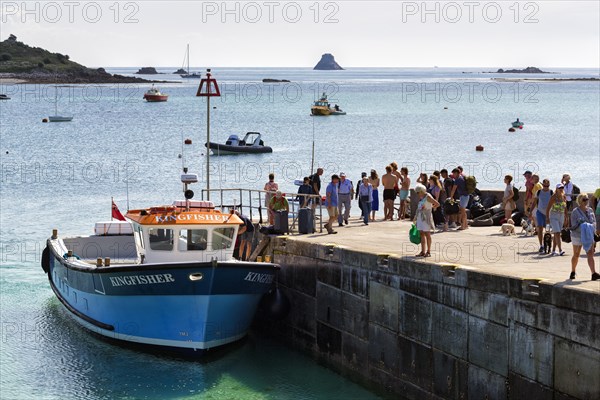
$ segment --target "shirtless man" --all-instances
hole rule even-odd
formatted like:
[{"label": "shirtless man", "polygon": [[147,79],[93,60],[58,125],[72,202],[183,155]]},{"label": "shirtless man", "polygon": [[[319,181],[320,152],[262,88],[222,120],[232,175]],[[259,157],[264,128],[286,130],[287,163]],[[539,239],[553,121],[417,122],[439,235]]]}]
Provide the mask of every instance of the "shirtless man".
[{"label": "shirtless man", "polygon": [[383,195],[384,207],[384,220],[393,220],[394,205],[394,201],[396,196],[395,189],[394,189],[397,185],[398,179],[393,173],[393,168],[389,165],[385,167],[387,173],[382,176],[381,180],[384,187]]},{"label": "shirtless man", "polygon": [[407,167],[402,167],[400,171],[401,175],[400,200],[400,207],[399,216],[400,220],[404,220],[406,213],[408,194],[409,196],[410,185],[411,181],[408,175],[408,171]]},{"label": "shirtless man", "polygon": [[[394,189],[395,191],[395,196],[397,197],[400,191],[400,186],[402,182],[402,178],[403,179],[401,174],[398,170],[398,165],[395,161],[389,164],[392,168],[392,173],[396,176],[397,180],[397,183]],[[398,212],[398,216],[399,220],[401,219],[400,210]]]}]

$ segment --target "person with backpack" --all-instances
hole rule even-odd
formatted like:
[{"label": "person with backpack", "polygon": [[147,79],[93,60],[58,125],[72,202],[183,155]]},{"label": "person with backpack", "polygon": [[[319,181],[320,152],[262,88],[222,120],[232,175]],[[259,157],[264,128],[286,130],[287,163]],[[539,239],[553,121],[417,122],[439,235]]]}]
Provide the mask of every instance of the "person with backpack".
[{"label": "person with backpack", "polygon": [[[516,203],[514,199],[515,193],[515,189],[512,183],[513,178],[512,175],[506,175],[504,179],[504,183],[506,184],[502,201],[502,207],[505,213],[505,218],[506,220],[510,219],[513,212],[516,208]],[[518,191],[517,196],[518,198]]]},{"label": "person with backpack", "polygon": [[570,181],[571,177],[569,173],[564,173],[562,179],[562,183],[564,186],[564,190],[567,202],[567,207],[570,212],[573,208],[573,200],[578,196],[571,196],[580,194],[580,189]]},{"label": "person with backpack", "polygon": [[545,227],[547,223],[545,211],[546,210],[551,198],[554,194],[552,190],[550,190],[550,183],[548,179],[544,179],[542,182],[542,189],[537,192],[533,202],[533,206],[536,210],[535,218],[536,220],[536,228],[538,239],[540,246],[539,251],[541,254],[544,250],[543,243],[543,235]]},{"label": "person with backpack", "polygon": [[458,221],[460,225],[459,230],[464,230],[468,229],[468,225],[466,211],[469,201],[470,197],[466,185],[466,181],[458,168],[452,170],[454,181],[453,186],[451,190],[450,197],[453,198],[454,194],[458,192],[459,200],[459,214]]}]

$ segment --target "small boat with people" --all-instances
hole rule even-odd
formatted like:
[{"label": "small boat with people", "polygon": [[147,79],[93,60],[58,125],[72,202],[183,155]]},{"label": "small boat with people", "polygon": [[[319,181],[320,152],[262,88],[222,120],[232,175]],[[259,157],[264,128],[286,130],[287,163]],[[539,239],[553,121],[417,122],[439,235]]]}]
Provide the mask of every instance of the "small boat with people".
[{"label": "small boat with people", "polygon": [[0,94],[0,100],[10,100],[10,97],[8,95],[4,94]]},{"label": "small boat with people", "polygon": [[153,84],[151,88],[147,91],[145,93],[143,97],[147,102],[166,102],[168,99],[168,94],[163,93],[157,88]]},{"label": "small boat with people", "polygon": [[221,155],[244,154],[272,153],[272,148],[265,145],[262,139],[261,133],[257,132],[247,132],[242,140],[238,135],[234,134],[229,136],[225,144],[221,144],[212,142],[207,143],[206,145],[214,154]]},{"label": "small boat with people", "polygon": [[346,112],[344,111],[336,104],[333,107],[329,102],[326,93],[323,93],[320,99],[314,102],[311,108],[311,115],[316,116],[341,115],[346,115]]},{"label": "small boat with people", "polygon": [[240,227],[244,222],[234,213],[220,212],[210,201],[194,201],[186,185],[197,181],[197,175],[185,173],[182,177],[186,200],[175,201],[171,204],[130,210],[123,216],[113,201],[112,216],[119,220],[97,223],[94,235],[86,236],[62,237],[54,229],[43,250],[41,264],[56,297],[75,321],[92,332],[119,341],[143,346],[155,350],[200,355],[207,350],[235,342],[246,335],[260,302],[268,303],[269,296],[264,296],[271,288],[279,266],[269,262],[247,262],[234,259],[234,244]]},{"label": "small boat with people", "polygon": [[512,127],[514,128],[523,129],[524,123],[519,120],[519,118],[517,118],[516,121],[512,122]]}]

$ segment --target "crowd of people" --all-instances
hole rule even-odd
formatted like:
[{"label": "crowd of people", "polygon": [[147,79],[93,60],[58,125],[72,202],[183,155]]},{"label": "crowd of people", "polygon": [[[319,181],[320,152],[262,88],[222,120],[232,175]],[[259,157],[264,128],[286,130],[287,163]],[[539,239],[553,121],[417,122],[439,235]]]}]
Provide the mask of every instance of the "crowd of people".
[{"label": "crowd of people", "polygon": [[[476,179],[465,174],[462,167],[458,166],[450,171],[442,169],[431,174],[421,173],[413,186],[407,169],[393,162],[385,167],[385,173],[380,178],[376,170],[371,170],[370,174],[363,172],[355,187],[345,173],[333,174],[322,192],[321,178],[325,170],[319,167],[313,175],[304,178],[297,197],[301,207],[315,207],[320,203],[327,207],[328,219],[325,225],[328,234],[338,233],[334,228],[336,222],[340,228],[349,223],[352,200],[356,200],[361,211],[361,220],[366,225],[375,220],[380,204],[379,191],[382,187],[383,214],[382,221],[404,220],[413,222],[421,235],[421,249],[417,257],[431,257],[432,233],[451,230],[469,230],[468,209],[476,189]],[[523,175],[525,180],[525,194],[522,211],[518,210],[519,190],[514,187],[514,179],[510,174],[504,177],[504,189],[500,207],[503,218],[502,223],[511,222],[516,212],[535,229],[540,246],[539,253],[544,251],[543,241],[545,233],[552,232],[552,256],[563,256],[567,253],[562,246],[562,234],[566,229],[570,234],[573,248],[570,279],[575,279],[578,260],[583,248],[594,281],[600,279],[600,274],[596,273],[594,259],[595,243],[600,237],[600,187],[592,196],[582,192],[572,183],[570,174],[564,174],[551,190],[550,179],[540,179],[539,175],[527,170]],[[287,201],[274,180],[274,175],[270,173],[269,180],[263,189],[267,191],[266,202],[270,224],[275,210],[290,209]],[[411,188],[419,199],[414,215],[410,214],[409,198]],[[399,206],[394,207],[398,198]]]}]

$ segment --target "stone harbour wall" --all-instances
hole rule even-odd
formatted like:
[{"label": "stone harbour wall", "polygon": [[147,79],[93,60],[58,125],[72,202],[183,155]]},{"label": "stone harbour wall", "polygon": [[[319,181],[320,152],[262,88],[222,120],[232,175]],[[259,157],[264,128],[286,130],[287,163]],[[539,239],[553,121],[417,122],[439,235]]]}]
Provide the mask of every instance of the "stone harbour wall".
[{"label": "stone harbour wall", "polygon": [[318,245],[287,237],[278,237],[272,241],[269,251],[281,266],[278,283],[291,301],[292,308],[285,320],[260,326],[277,337],[335,370],[378,391],[409,399],[600,399],[600,297],[597,293],[546,284],[542,281],[514,278],[486,273],[474,268],[444,264],[435,265],[403,258],[357,251],[333,245]]}]

